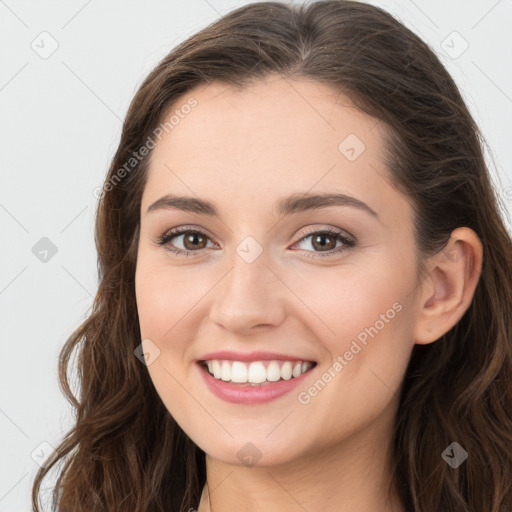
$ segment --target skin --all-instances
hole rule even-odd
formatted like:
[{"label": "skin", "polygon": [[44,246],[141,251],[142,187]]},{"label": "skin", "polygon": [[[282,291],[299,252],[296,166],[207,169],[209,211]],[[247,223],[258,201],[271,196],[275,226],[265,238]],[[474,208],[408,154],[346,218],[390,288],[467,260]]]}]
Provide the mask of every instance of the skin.
[{"label": "skin", "polygon": [[[198,512],[219,511],[405,511],[393,494],[388,502],[390,443],[400,388],[414,343],[433,343],[460,319],[470,302],[479,277],[482,254],[479,238],[468,227],[455,230],[445,250],[426,261],[426,276],[418,278],[419,255],[414,242],[412,208],[407,198],[392,187],[383,160],[384,125],[353,107],[348,99],[323,83],[272,77],[239,91],[215,82],[188,92],[176,106],[194,97],[199,104],[155,146],[141,205],[141,226],[136,274],[136,295],[142,341],[161,351],[147,369],[163,403],[189,437],[206,453],[207,479]],[[203,383],[196,360],[208,352],[220,350],[282,352],[318,362],[300,388],[270,402],[253,405],[232,404],[215,397]],[[351,206],[335,206],[279,217],[273,210],[274,201],[292,193],[339,192],[365,202],[378,216]],[[375,324],[395,303],[401,308],[308,403],[300,403],[297,394],[306,391],[345,354],[362,330]],[[218,206],[221,218],[169,208],[147,212],[148,206],[167,193],[204,198]],[[327,237],[327,249],[313,243],[312,232],[331,227],[356,238],[356,246],[337,253],[343,242]],[[196,249],[179,234],[163,247],[154,241],[172,228],[186,225],[206,233]],[[337,147],[349,134],[356,134],[366,149],[352,162]],[[262,253],[250,264],[235,249],[249,235],[262,247]],[[245,465],[236,455],[249,441],[257,448],[260,457],[254,466]],[[197,252],[190,256],[178,256],[167,249],[171,245]]]}]

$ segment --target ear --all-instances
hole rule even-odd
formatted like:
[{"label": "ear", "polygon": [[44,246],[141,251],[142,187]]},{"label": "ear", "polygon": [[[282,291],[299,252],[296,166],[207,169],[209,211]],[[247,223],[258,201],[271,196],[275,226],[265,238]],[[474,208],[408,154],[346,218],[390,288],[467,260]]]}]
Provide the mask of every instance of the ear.
[{"label": "ear", "polygon": [[480,239],[472,229],[465,227],[461,227],[453,231],[447,245],[427,261],[427,277],[422,281],[418,305],[419,309],[414,332],[414,342],[418,344],[427,344],[435,341],[452,328],[462,317],[471,303],[481,273],[483,250]]}]

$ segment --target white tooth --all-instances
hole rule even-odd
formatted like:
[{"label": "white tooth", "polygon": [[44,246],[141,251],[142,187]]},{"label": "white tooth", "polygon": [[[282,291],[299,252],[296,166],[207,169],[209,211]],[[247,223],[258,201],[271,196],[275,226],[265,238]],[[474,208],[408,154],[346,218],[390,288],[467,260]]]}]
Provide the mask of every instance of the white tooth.
[{"label": "white tooth", "polygon": [[291,362],[286,361],[288,362],[284,362],[281,368],[281,377],[285,380],[290,380],[292,376],[292,366]]},{"label": "white tooth", "polygon": [[220,364],[218,360],[213,360],[212,363],[213,374],[216,379],[220,379],[221,375],[221,368]]},{"label": "white tooth", "polygon": [[299,361],[294,365],[292,375],[293,377],[297,377],[301,375],[301,362]]},{"label": "white tooth", "polygon": [[207,365],[209,372],[213,374],[213,363],[210,359],[208,362],[207,360]]},{"label": "white tooth", "polygon": [[308,367],[308,363],[306,362],[302,362],[301,369],[301,374],[305,373],[307,371]]},{"label": "white tooth", "polygon": [[280,380],[281,376],[279,365],[277,361],[271,361],[268,366],[266,370],[267,377],[265,378],[269,381],[274,382]]},{"label": "white tooth", "polygon": [[227,361],[222,361],[221,372],[221,378],[223,381],[227,381],[231,380],[231,364]]},{"label": "white tooth", "polygon": [[248,376],[247,381],[253,383],[261,383],[265,381],[267,376],[266,370],[262,362],[252,362],[249,366]]},{"label": "white tooth", "polygon": [[237,361],[234,361],[231,368],[231,381],[237,383],[243,383],[247,382],[247,367],[245,363]]}]

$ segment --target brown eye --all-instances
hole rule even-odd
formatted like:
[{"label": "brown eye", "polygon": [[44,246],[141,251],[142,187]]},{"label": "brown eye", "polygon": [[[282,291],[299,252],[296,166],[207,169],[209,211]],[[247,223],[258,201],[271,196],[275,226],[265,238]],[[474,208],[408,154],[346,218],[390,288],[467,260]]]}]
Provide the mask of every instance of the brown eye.
[{"label": "brown eye", "polygon": [[328,228],[326,229],[319,229],[310,231],[307,235],[302,237],[296,245],[301,249],[305,249],[308,254],[308,257],[315,257],[332,256],[352,248],[356,245],[355,240],[345,235],[345,232]]},{"label": "brown eye", "polygon": [[202,232],[194,229],[181,228],[177,228],[157,238],[156,242],[158,245],[163,246],[168,250],[179,255],[184,255],[188,256],[202,253],[202,250],[208,248],[208,242],[211,242],[209,236]]},{"label": "brown eye", "polygon": [[181,236],[183,236],[183,243],[186,250],[202,249],[206,247],[207,241],[207,237],[202,234],[198,232],[190,232]]},{"label": "brown eye", "polygon": [[312,236],[312,246],[316,249],[323,250],[330,250],[336,248],[336,239],[338,238],[330,234],[319,234]]}]

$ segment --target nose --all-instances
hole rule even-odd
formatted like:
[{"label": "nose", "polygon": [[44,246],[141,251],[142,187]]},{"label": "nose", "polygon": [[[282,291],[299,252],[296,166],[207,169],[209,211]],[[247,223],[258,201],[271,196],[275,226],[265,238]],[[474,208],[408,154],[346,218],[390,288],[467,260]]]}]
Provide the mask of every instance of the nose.
[{"label": "nose", "polygon": [[209,316],[210,320],[225,330],[240,335],[249,335],[255,328],[272,327],[277,326],[285,320],[285,294],[287,289],[275,271],[267,265],[268,261],[262,254],[254,261],[249,263],[235,253],[231,268],[215,289]]}]

